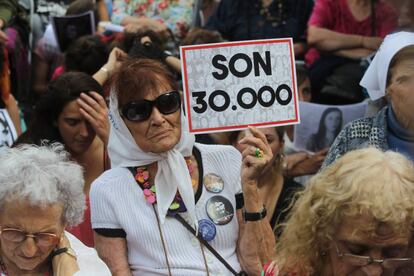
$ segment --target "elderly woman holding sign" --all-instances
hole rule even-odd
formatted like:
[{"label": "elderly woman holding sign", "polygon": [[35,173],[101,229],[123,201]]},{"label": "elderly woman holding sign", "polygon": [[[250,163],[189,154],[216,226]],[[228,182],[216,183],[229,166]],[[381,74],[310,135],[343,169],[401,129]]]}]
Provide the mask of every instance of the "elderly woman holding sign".
[{"label": "elderly woman holding sign", "polygon": [[239,141],[247,146],[241,155],[234,147],[214,145],[210,146],[194,143],[194,136],[187,132],[186,122],[181,107],[181,98],[175,82],[163,65],[153,60],[127,60],[115,74],[110,100],[111,127],[108,150],[113,167],[94,182],[90,193],[92,224],[95,231],[96,246],[99,254],[108,265],[114,275],[239,275],[243,270],[250,275],[260,275],[261,265],[274,255],[274,237],[266,216],[266,211],[258,193],[257,179],[263,169],[272,158],[272,153],[264,135],[254,128],[250,129],[252,135]]},{"label": "elderly woman holding sign", "polygon": [[324,166],[328,165],[348,151],[367,146],[374,146],[384,150],[392,150],[397,151],[403,154],[414,162],[414,113],[412,109],[414,102],[414,33],[410,32],[399,32],[386,37],[370,66],[364,76],[360,84],[367,89],[372,100],[376,100],[385,96],[389,103],[373,118],[366,118],[357,120],[348,125],[339,135],[335,141],[325,161]]}]

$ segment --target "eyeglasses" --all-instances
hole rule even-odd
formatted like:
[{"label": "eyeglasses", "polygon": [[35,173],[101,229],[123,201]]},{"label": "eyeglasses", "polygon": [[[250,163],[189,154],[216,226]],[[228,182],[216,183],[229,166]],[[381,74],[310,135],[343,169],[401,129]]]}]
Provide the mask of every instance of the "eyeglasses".
[{"label": "eyeglasses", "polygon": [[163,114],[167,115],[176,112],[180,108],[181,104],[181,100],[179,92],[175,91],[172,91],[161,95],[152,101],[148,100],[139,100],[130,102],[126,104],[121,108],[121,112],[122,116],[126,118],[130,121],[137,122],[141,122],[147,120],[151,115],[154,106]]},{"label": "eyeglasses", "polygon": [[371,264],[378,264],[382,266],[387,269],[395,269],[413,262],[413,258],[391,258],[379,259],[375,259],[369,256],[354,255],[354,254],[340,252],[337,243],[335,243],[337,254],[338,257],[350,265],[361,267],[370,265]]},{"label": "eyeglasses", "polygon": [[37,246],[40,247],[47,248],[58,244],[60,238],[56,234],[44,232],[34,233],[28,233],[19,229],[9,228],[5,228],[0,230],[0,234],[2,239],[9,242],[17,243],[21,243],[27,239],[28,237],[33,238]]}]

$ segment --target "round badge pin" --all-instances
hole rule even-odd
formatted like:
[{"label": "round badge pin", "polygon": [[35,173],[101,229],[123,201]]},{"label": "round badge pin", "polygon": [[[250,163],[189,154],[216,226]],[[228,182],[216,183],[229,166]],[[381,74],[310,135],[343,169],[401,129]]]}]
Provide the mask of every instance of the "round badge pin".
[{"label": "round badge pin", "polygon": [[203,182],[206,188],[209,192],[215,193],[219,193],[223,190],[224,186],[224,182],[222,178],[219,176],[213,173],[208,173],[210,174],[205,175],[203,179]]},{"label": "round badge pin", "polygon": [[206,206],[206,210],[208,217],[212,220],[214,224],[221,225],[223,225],[229,223],[232,219],[234,215],[234,209],[230,201],[226,198],[222,196],[218,195],[212,197],[207,201]]},{"label": "round badge pin", "polygon": [[216,228],[214,224],[209,220],[207,219],[201,219],[198,223],[198,232],[201,237],[206,241],[211,241],[215,238],[216,234]]}]

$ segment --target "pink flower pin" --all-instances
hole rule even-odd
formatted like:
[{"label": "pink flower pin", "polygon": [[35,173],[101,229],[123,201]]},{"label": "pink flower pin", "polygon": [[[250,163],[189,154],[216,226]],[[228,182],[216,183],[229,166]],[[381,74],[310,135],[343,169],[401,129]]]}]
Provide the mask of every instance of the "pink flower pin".
[{"label": "pink flower pin", "polygon": [[135,179],[141,184],[146,183],[149,178],[149,172],[146,170],[145,170],[138,168],[137,170],[137,174],[135,175]]},{"label": "pink flower pin", "polygon": [[147,202],[151,204],[154,204],[156,202],[156,198],[154,193],[150,190],[148,189],[144,189],[143,192]]}]

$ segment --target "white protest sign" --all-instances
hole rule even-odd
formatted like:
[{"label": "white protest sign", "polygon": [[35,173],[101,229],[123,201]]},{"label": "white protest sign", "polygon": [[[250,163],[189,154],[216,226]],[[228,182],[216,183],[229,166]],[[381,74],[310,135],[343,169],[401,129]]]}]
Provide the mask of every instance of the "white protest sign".
[{"label": "white protest sign", "polygon": [[190,132],[195,133],[203,133],[244,129],[248,126],[267,127],[299,123],[299,115],[293,44],[291,38],[281,39],[261,40],[186,46],[180,47],[183,76],[185,108]]}]

